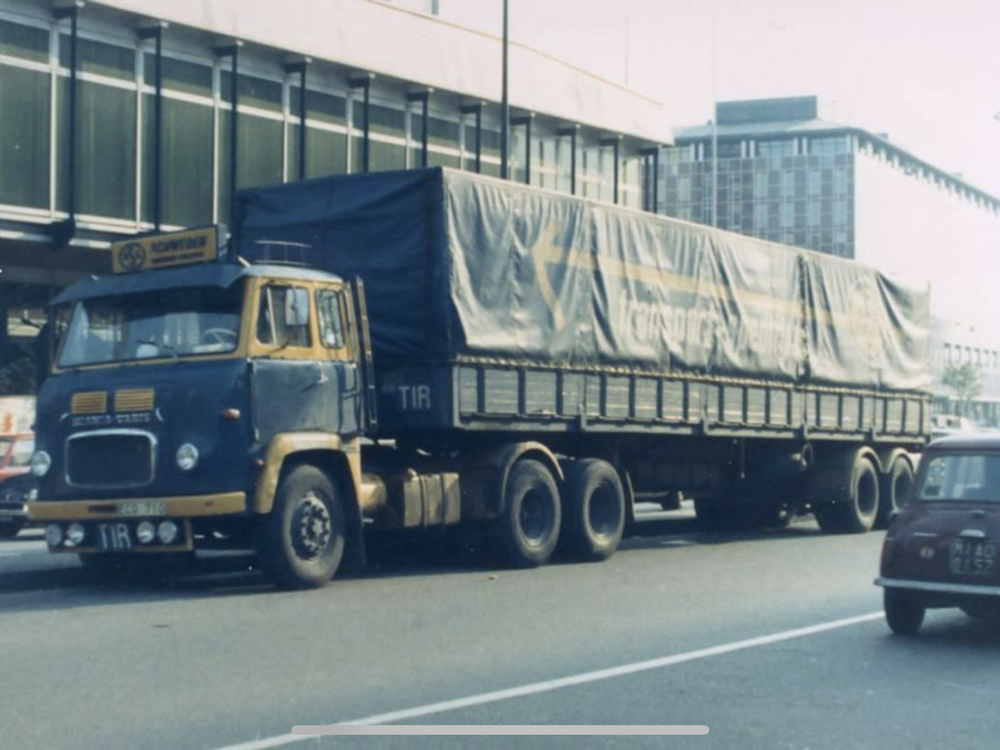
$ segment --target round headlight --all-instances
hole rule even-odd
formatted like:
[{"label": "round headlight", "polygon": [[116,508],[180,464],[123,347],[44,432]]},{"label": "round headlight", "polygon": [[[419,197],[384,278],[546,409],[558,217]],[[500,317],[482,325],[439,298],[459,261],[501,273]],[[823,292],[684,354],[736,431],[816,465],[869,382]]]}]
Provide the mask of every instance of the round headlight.
[{"label": "round headlight", "polygon": [[68,528],[66,535],[66,542],[67,546],[76,546],[82,543],[85,537],[85,530],[82,524],[78,523],[73,523]]},{"label": "round headlight", "polygon": [[176,453],[176,462],[178,467],[183,471],[187,472],[192,470],[197,466],[199,458],[199,453],[197,448],[191,443],[185,443],[180,446]]},{"label": "round headlight", "polygon": [[179,531],[177,524],[170,520],[165,520],[160,523],[158,527],[157,534],[160,541],[165,545],[169,545],[176,541]]},{"label": "round headlight", "polygon": [[63,540],[63,532],[61,527],[57,524],[50,524],[46,527],[45,534],[46,543],[51,547],[56,547],[60,546]]},{"label": "round headlight", "polygon": [[31,459],[30,466],[31,473],[37,477],[42,477],[47,474],[51,466],[51,457],[45,450],[39,450],[34,453]]},{"label": "round headlight", "polygon": [[143,544],[149,544],[156,538],[156,529],[153,523],[148,521],[143,521],[138,524],[136,532],[138,541]]}]

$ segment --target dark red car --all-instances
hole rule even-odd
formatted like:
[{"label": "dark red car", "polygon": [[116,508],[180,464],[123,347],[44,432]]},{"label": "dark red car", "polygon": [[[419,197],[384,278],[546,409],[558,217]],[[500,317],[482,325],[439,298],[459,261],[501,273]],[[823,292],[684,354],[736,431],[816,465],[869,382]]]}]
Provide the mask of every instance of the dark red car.
[{"label": "dark red car", "polygon": [[883,546],[880,575],[875,584],[884,587],[884,608],[889,627],[897,634],[912,635],[918,631],[928,608],[958,607],[971,617],[1000,621],[1000,563],[997,558],[1000,541],[1000,436],[987,433],[946,438],[932,442],[925,451],[908,501],[892,521]]}]

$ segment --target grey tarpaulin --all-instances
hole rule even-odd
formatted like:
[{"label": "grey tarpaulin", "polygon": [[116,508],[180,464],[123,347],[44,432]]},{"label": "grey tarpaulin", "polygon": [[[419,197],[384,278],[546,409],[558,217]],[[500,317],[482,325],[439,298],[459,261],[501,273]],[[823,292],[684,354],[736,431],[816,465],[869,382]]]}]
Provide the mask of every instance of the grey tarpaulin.
[{"label": "grey tarpaulin", "polygon": [[267,239],[311,244],[314,264],[343,276],[359,275],[365,280],[376,359],[447,361],[466,355],[559,365],[628,367],[642,370],[817,381],[834,385],[919,389],[928,387],[929,295],[857,263],[696,225],[448,169],[437,168],[328,178],[243,191],[239,197],[237,233],[242,254],[252,254],[253,242]]}]

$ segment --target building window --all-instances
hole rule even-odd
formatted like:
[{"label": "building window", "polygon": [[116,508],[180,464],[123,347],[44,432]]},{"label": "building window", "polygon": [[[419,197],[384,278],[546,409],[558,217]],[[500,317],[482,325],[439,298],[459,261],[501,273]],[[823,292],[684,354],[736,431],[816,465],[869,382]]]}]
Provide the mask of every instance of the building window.
[{"label": "building window", "polygon": [[[347,173],[346,111],[346,100],[344,96],[308,89],[306,95],[306,178]],[[288,129],[288,165],[299,165],[299,125],[301,114],[301,87],[291,86],[289,96],[291,117]],[[297,176],[298,172],[289,172]]]},{"label": "building window", "polygon": [[[137,104],[135,74],[135,50],[79,37],[78,50],[77,106],[75,127],[76,149],[75,209],[79,214],[129,220],[136,219],[136,202]],[[70,90],[70,37],[60,34],[60,66],[57,90],[58,154],[69,154],[69,123],[66,116]],[[58,208],[68,211],[69,195],[66,170],[60,165],[58,173]]]},{"label": "building window", "polygon": [[761,140],[756,142],[756,156],[761,157],[791,156],[795,154],[795,139],[784,138],[782,139],[775,139]]},{"label": "building window", "polygon": [[0,63],[0,139],[0,203],[42,209],[49,208],[50,74],[47,64],[49,31],[0,21],[0,55],[25,61],[23,68],[14,61]]},{"label": "building window", "polygon": [[[212,69],[207,65],[163,57],[162,141],[160,159],[161,220],[166,225],[187,226],[209,224],[212,220],[213,147],[214,115],[212,96]],[[155,99],[156,55],[146,54],[144,65],[144,94],[142,100],[143,134],[143,172],[142,219],[152,222],[155,172]]]}]

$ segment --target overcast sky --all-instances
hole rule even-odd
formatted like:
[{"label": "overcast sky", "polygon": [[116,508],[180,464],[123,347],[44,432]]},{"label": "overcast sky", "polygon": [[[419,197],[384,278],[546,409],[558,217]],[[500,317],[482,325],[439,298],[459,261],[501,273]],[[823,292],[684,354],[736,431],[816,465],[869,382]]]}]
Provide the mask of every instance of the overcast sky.
[{"label": "overcast sky", "polygon": [[[811,94],[820,96],[820,113],[831,119],[882,134],[946,171],[963,173],[966,179],[1000,196],[1000,122],[993,118],[1000,109],[1000,2],[983,0],[893,2],[889,0],[752,0],[510,0],[511,37],[661,99],[671,126],[703,123],[712,117],[713,83],[718,100]],[[447,15],[478,5],[478,22],[499,23],[498,0],[449,0]]]}]

